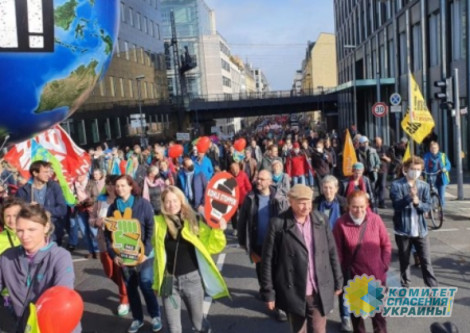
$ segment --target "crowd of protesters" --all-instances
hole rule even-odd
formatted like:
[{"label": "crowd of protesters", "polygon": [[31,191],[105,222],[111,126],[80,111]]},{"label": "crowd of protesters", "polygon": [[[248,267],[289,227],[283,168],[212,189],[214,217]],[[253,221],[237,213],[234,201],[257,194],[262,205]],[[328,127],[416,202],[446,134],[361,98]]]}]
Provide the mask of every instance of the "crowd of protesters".
[{"label": "crowd of protesters", "polygon": [[[51,285],[74,286],[70,255],[63,256],[63,247],[73,253],[81,249],[88,259],[100,259],[106,276],[116,284],[119,298],[115,314],[125,317],[130,311],[133,319],[127,332],[137,332],[145,323],[139,288],[144,298],[154,332],[166,325],[170,332],[181,332],[181,302],[188,308],[193,331],[210,332],[210,323],[201,311],[205,292],[214,298],[230,296],[223,277],[210,256],[225,249],[226,236],[235,236],[255,264],[260,288],[259,296],[279,321],[289,321],[291,332],[326,332],[326,316],[333,310],[334,296],[340,297],[341,330],[365,333],[363,320],[350,315],[342,302],[342,288],[351,275],[372,274],[385,284],[391,257],[391,242],[377,209],[384,208],[388,181],[393,180],[390,194],[394,211],[395,238],[398,245],[402,286],[409,286],[409,260],[411,245],[415,247],[422,264],[424,282],[428,287],[437,286],[430,259],[425,213],[430,210],[429,185],[418,179],[421,171],[437,174],[441,195],[448,181],[449,162],[433,141],[424,161],[415,155],[403,162],[407,138],[390,147],[384,146],[380,137],[375,137],[373,145],[352,126],[351,133],[358,160],[352,167],[352,175],[344,176],[341,169],[343,140],[337,133],[308,129],[304,132],[285,124],[271,131],[269,123],[257,131],[253,126],[236,135],[246,139],[246,147],[238,152],[231,140],[221,141],[214,135],[207,150],[199,151],[196,144],[184,142],[184,154],[172,159],[167,152],[178,142],[156,143],[148,147],[110,147],[101,145],[89,150],[91,165],[88,173],[77,177],[71,186],[78,204],[68,206],[47,161],[35,161],[30,168],[31,180],[20,183],[7,166],[1,168],[0,192],[4,201],[0,218],[0,252],[0,289],[7,287],[3,294],[5,307],[12,307],[18,321],[23,320],[24,305],[37,299],[43,289],[27,294],[17,283],[32,277],[22,271],[8,270],[12,260],[24,260],[28,273],[33,264],[35,274],[46,272]],[[240,192],[239,207],[231,222],[230,230],[209,228],[204,219],[205,192],[209,181],[218,171],[229,171],[235,179]],[[110,246],[111,233],[104,228],[104,220],[118,211],[124,214],[127,207],[132,208],[132,217],[140,222],[144,252],[138,266],[127,267]],[[34,249],[26,237],[27,222],[41,227]],[[57,271],[41,261],[46,247],[51,257],[62,255]],[[373,319],[374,332],[387,332],[385,319],[379,315]],[[166,323],[162,322],[158,297],[162,300]],[[170,272],[174,278],[168,287],[163,278]],[[11,275],[15,273],[19,280],[13,284]]]}]

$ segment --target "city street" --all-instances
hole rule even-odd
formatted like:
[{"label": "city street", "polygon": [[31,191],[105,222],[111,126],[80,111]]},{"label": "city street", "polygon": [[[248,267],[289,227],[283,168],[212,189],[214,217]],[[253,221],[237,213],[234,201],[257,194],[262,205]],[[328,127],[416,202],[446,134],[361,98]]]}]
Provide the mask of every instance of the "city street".
[{"label": "city street", "polygon": [[[396,318],[388,319],[388,327],[390,333],[411,332],[429,332],[429,326],[435,321],[445,322],[450,319],[458,325],[461,332],[470,332],[470,326],[467,316],[470,303],[470,279],[468,275],[470,268],[470,246],[468,242],[470,235],[470,201],[453,201],[454,197],[457,193],[455,184],[448,187],[448,206],[446,210],[446,217],[442,229],[430,233],[431,250],[434,269],[441,286],[455,286],[459,288],[456,297],[451,318]],[[277,322],[257,297],[258,288],[254,267],[242,249],[238,248],[236,241],[228,230],[229,244],[224,252],[216,257],[216,261],[221,269],[231,292],[231,298],[214,301],[207,300],[204,309],[208,314],[214,332],[242,332],[275,333],[288,332],[288,324]],[[120,318],[115,314],[118,303],[115,286],[104,276],[99,260],[86,260],[75,254],[74,258],[77,277],[76,287],[85,302],[85,311],[82,322],[84,332],[126,332],[131,320],[130,314],[124,318]],[[398,286],[398,263],[395,242],[392,238],[393,256],[388,278],[388,286]],[[337,308],[328,319],[328,332],[340,332],[340,323]],[[391,223],[392,209],[382,209],[380,213],[392,237]],[[424,286],[419,268],[412,267],[413,286]],[[2,312],[0,326],[5,332],[13,332],[12,323],[7,320],[6,314]],[[190,332],[190,322],[184,314],[184,332]],[[149,318],[146,316],[147,324],[140,332],[150,332]],[[372,331],[370,320],[368,320],[368,332]],[[470,193],[466,193],[466,197],[470,199]],[[391,203],[387,202],[389,208]]]}]

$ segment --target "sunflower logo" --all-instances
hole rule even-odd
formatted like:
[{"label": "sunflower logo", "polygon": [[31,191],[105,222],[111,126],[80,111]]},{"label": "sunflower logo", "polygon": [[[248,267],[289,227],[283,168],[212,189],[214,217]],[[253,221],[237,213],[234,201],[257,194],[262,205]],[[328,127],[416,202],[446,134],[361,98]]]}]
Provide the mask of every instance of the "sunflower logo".
[{"label": "sunflower logo", "polygon": [[364,274],[361,276],[357,276],[353,279],[349,280],[348,284],[344,289],[344,303],[352,314],[353,313],[356,317],[366,318],[369,316],[374,316],[376,312],[380,312],[383,305],[384,292],[385,288],[381,284],[380,280],[375,280],[375,276],[368,276]]}]

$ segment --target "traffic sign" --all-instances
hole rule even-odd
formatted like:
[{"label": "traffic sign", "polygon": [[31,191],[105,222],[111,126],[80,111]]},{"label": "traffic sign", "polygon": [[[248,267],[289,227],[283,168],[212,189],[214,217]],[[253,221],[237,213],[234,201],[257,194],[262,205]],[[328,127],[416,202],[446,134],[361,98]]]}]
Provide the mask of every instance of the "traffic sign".
[{"label": "traffic sign", "polygon": [[401,100],[401,95],[397,93],[393,93],[390,97],[390,101],[391,105],[399,105],[401,103],[402,99]]},{"label": "traffic sign", "polygon": [[402,111],[402,106],[400,105],[394,105],[390,106],[390,112],[393,113],[401,113]]},{"label": "traffic sign", "polygon": [[383,117],[387,114],[388,110],[388,106],[385,103],[381,102],[376,102],[372,107],[372,112],[374,116],[379,117]]}]

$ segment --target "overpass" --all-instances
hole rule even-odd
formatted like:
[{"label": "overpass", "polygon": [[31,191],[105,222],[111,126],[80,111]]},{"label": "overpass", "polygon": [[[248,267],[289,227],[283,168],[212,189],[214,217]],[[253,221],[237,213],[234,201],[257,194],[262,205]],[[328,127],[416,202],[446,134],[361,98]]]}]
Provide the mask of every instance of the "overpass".
[{"label": "overpass", "polygon": [[278,91],[254,93],[244,93],[229,95],[217,95],[199,96],[196,98],[190,99],[187,110],[191,113],[191,118],[197,122],[206,122],[214,119],[257,116],[291,113],[297,113],[318,110],[323,110],[324,116],[337,115],[337,93],[327,91],[317,90],[310,93],[299,94],[295,95],[290,91]]}]

